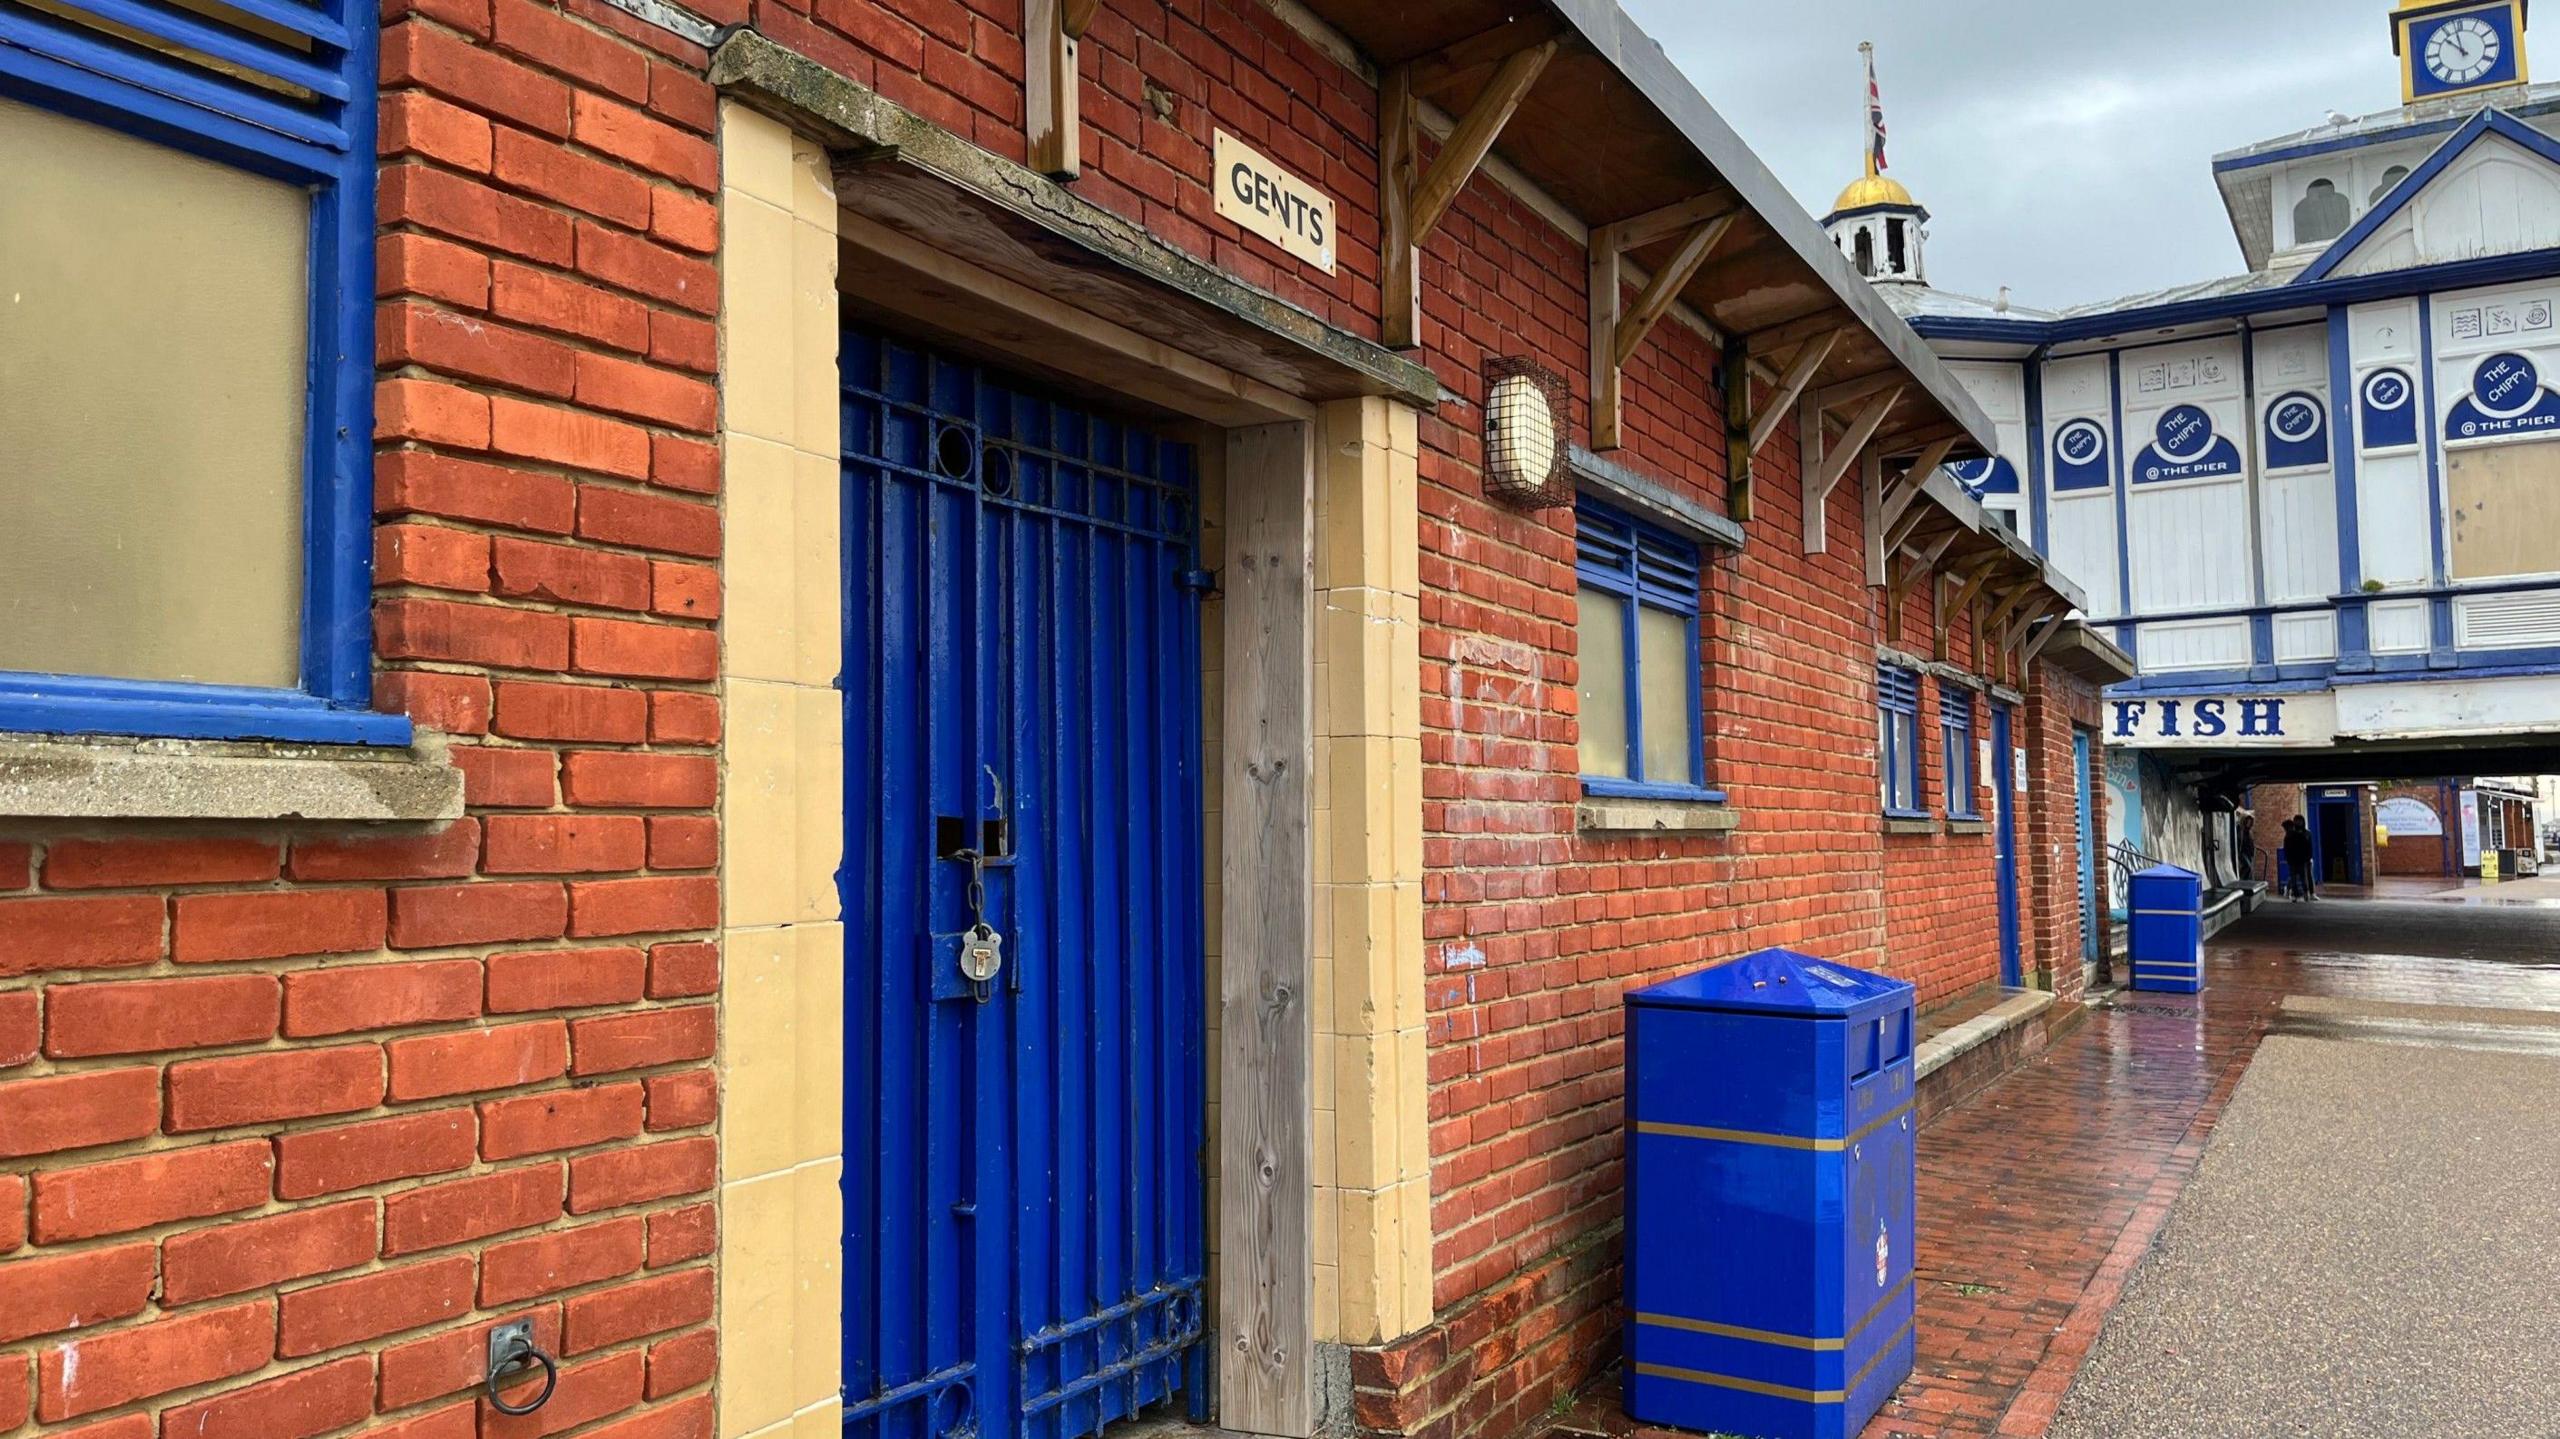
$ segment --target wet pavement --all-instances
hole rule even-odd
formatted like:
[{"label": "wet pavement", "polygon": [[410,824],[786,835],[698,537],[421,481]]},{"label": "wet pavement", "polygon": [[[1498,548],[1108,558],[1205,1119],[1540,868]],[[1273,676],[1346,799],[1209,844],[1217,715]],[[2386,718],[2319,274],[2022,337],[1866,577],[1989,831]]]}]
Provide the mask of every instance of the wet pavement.
[{"label": "wet pavement", "polygon": [[[2560,1312],[2495,1280],[2560,1295],[2560,1279],[2499,1244],[2453,1248],[2448,1233],[2506,1221],[2528,1236],[2560,1226],[2560,1142],[2529,1106],[2560,1087],[2560,1058],[2541,1051],[2560,1006],[2560,908],[2344,898],[2269,906],[2210,945],[2205,994],[2121,993],[1985,1093],[1938,1119],[1921,1137],[1918,1357],[1914,1375],[1865,1431],[1865,1439],[1958,1435],[2144,1436],[2560,1433],[2542,1391],[2511,1378],[2487,1382],[2496,1357],[2450,1359],[2448,1345],[2506,1343],[2511,1326],[2471,1319],[2477,1307],[2507,1303],[2517,1323],[2560,1335]],[[2422,1352],[2487,1407],[2423,1418],[2443,1393],[2389,1372]],[[2229,1141],[2205,1157],[2226,1105],[2272,1027],[2269,1079],[2244,1093]],[[2169,1215],[2206,1160],[2192,1243]],[[2494,1166],[2481,1151],[2538,1144],[2535,1163]],[[2560,1355],[2533,1346],[2511,1356],[2560,1374]],[[2413,1197],[2422,1217],[2406,1221],[2380,1201],[2395,1192]],[[2208,1414],[2196,1406],[2212,1393],[2246,1397],[2240,1408]],[[2446,1046],[2466,1028],[2496,1030],[2501,1042]],[[2107,1323],[2132,1293],[2120,1342]],[[2355,1396],[2359,1408],[2322,1407],[2329,1393]],[[2467,1185],[2504,1210],[2467,1207]],[[2394,1310],[2393,1292],[2424,1299]]]}]

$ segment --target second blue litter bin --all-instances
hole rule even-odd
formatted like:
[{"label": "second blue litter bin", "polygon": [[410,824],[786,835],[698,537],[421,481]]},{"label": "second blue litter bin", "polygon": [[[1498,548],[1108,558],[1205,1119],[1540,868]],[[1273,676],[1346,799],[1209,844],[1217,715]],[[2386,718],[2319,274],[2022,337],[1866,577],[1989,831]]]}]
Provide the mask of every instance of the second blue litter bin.
[{"label": "second blue litter bin", "polygon": [[1855,1435],[1911,1370],[1913,1349],[1914,1136],[1913,987],[1902,981],[1773,948],[1628,994],[1627,1350],[1625,1409],[1640,1421],[1762,1439],[1836,1439]]},{"label": "second blue litter bin", "polygon": [[2197,993],[2202,987],[2202,883],[2199,874],[2174,865],[2159,864],[2132,875],[2128,885],[2128,950],[2134,989]]}]

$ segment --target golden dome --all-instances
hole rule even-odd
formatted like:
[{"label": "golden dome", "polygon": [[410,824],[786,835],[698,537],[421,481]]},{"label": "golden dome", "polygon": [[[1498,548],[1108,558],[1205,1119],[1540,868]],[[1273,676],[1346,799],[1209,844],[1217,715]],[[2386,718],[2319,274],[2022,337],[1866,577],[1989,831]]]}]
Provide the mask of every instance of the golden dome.
[{"label": "golden dome", "polygon": [[1881,175],[1866,175],[1851,183],[1839,195],[1831,209],[1835,214],[1882,205],[1891,205],[1918,208],[1917,203],[1907,189],[1895,179]]}]

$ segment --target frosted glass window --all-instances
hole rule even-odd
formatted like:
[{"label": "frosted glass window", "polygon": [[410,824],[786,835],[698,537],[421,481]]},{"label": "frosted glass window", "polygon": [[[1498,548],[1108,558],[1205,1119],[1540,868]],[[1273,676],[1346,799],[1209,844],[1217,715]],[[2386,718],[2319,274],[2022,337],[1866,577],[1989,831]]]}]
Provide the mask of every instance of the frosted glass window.
[{"label": "frosted glass window", "polygon": [[310,193],[82,121],[0,98],[0,385],[0,670],[291,688],[301,681]]},{"label": "frosted glass window", "polygon": [[1643,696],[1642,714],[1643,774],[1657,783],[1690,783],[1695,781],[1691,747],[1692,716],[1699,706],[1698,677],[1692,665],[1689,644],[1692,622],[1689,617],[1648,606],[1638,607],[1639,646],[1638,674]]},{"label": "frosted glass window", "polygon": [[1625,619],[1626,599],[1585,585],[1578,592],[1580,746],[1579,757],[1583,774],[1622,778],[1630,774]]}]

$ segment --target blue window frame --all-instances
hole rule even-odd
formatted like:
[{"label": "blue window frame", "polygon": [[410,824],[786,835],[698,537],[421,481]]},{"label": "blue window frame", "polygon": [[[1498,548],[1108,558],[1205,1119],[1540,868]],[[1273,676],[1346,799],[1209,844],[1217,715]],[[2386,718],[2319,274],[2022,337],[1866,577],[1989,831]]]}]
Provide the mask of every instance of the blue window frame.
[{"label": "blue window frame", "polygon": [[1974,737],[1974,696],[1970,691],[1941,683],[1940,719],[1946,814],[1951,818],[1980,819],[1978,800],[1980,781]]},{"label": "blue window frame", "polygon": [[1882,790],[1883,808],[1890,817],[1925,818],[1919,726],[1919,684],[1916,672],[1898,665],[1879,665],[1878,672]]},{"label": "blue window frame", "polygon": [[45,12],[0,3],[0,96],[299,188],[309,194],[301,583],[298,684],[289,689],[0,670],[0,730],[402,745],[411,737],[406,717],[372,713],[370,627],[372,320],[379,22],[372,0],[230,0],[206,12],[152,0],[66,0]]},{"label": "blue window frame", "polygon": [[1585,793],[1607,796],[1719,800],[1725,796],[1705,785],[1699,620],[1702,565],[1697,545],[1586,497],[1577,501],[1577,626],[1580,639],[1581,767]]}]

